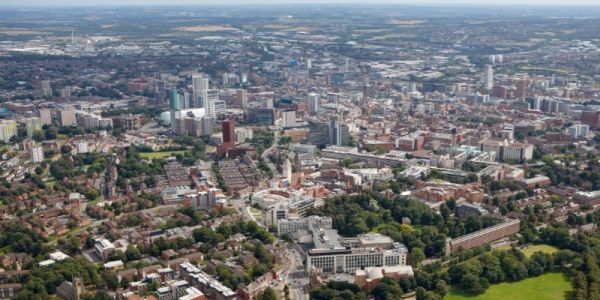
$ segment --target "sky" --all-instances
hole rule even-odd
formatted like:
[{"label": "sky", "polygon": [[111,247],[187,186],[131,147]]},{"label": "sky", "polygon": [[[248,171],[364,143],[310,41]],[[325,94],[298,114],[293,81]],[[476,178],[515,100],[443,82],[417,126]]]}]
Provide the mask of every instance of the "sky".
[{"label": "sky", "polygon": [[424,4],[459,5],[466,4],[489,5],[591,5],[600,6],[600,0],[571,0],[567,1],[563,0],[0,0],[0,6],[10,6],[14,7],[33,6],[102,6],[129,5],[212,5],[219,4],[236,5],[245,4],[249,5],[264,4],[291,4],[314,3],[383,3],[406,4]]}]

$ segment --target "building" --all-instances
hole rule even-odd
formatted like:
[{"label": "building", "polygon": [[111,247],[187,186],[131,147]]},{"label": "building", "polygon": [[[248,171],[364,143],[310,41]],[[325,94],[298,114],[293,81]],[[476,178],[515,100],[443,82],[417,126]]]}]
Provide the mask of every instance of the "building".
[{"label": "building", "polygon": [[296,111],[292,110],[286,110],[281,112],[282,116],[282,127],[287,128],[296,126]]},{"label": "building", "polygon": [[41,131],[42,129],[42,122],[40,118],[36,117],[29,117],[31,118],[26,118],[23,120],[26,128],[27,134],[27,136],[31,138],[36,131]]},{"label": "building", "polygon": [[51,125],[52,123],[52,110],[46,108],[44,109],[40,109],[39,112],[39,116],[42,123],[42,125]]},{"label": "building", "polygon": [[569,136],[574,139],[581,138],[586,138],[589,134],[590,126],[586,124],[575,124],[571,126],[570,126],[568,130]]},{"label": "building", "polygon": [[511,141],[506,140],[502,141],[492,140],[485,140],[480,143],[480,151],[485,152],[492,152],[496,154],[496,160],[515,160],[520,161],[531,160],[533,156],[533,152],[534,146],[530,144]]},{"label": "building", "polygon": [[489,64],[485,66],[485,70],[483,78],[483,88],[488,91],[492,91],[494,84],[494,73],[493,66]]},{"label": "building", "polygon": [[318,113],[319,109],[319,104],[320,98],[318,94],[314,93],[310,93],[308,96],[307,100],[308,104],[308,111],[310,114],[314,114]]},{"label": "building", "polygon": [[381,281],[385,277],[389,277],[394,279],[397,281],[403,278],[409,278],[414,277],[414,273],[412,267],[408,265],[403,266],[381,267],[368,267],[364,269],[360,269],[355,271],[355,284],[369,291],[373,290]]},{"label": "building", "polygon": [[600,128],[600,111],[583,111],[581,115],[581,122],[589,126],[591,130],[596,130]]},{"label": "building", "polygon": [[48,80],[42,80],[41,83],[41,88],[42,96],[47,97],[52,97],[53,95],[53,91],[51,86],[51,82]]},{"label": "building", "polygon": [[593,206],[599,204],[600,204],[600,191],[592,191],[588,192],[582,191],[577,191],[572,197],[574,201],[582,206]]},{"label": "building", "polygon": [[116,249],[112,242],[106,239],[102,238],[95,240],[94,250],[95,248],[96,253],[102,260],[106,260],[110,254],[110,253]]},{"label": "building", "polygon": [[224,114],[226,111],[226,103],[224,100],[220,100],[216,99],[218,100],[210,100],[208,104],[207,116],[215,118],[220,115]]},{"label": "building", "polygon": [[465,219],[471,216],[483,216],[488,214],[489,212],[479,205],[475,204],[467,203],[463,203],[465,204],[458,205],[456,208],[456,215],[461,218]]},{"label": "building", "polygon": [[[340,273],[353,273],[357,270],[369,267],[390,267],[407,265],[407,259],[408,251],[405,246],[384,235],[371,233],[364,234],[354,238],[345,238],[338,235],[337,230],[328,228],[331,220],[324,218],[312,218],[308,217],[307,221],[308,230],[312,237],[313,248],[307,251],[307,270],[311,272],[315,271],[321,273],[329,274]],[[295,223],[300,227],[303,223]]]},{"label": "building", "polygon": [[56,289],[56,293],[59,298],[66,300],[78,300],[82,299],[82,297],[85,291],[83,279],[79,277],[75,277],[72,282],[65,281]]},{"label": "building", "polygon": [[44,156],[43,147],[39,146],[35,146],[30,149],[30,153],[31,161],[34,163],[39,163],[43,162],[44,158]]},{"label": "building", "polygon": [[76,122],[76,118],[75,109],[71,106],[67,106],[69,107],[64,107],[63,109],[59,110],[60,122],[61,126],[73,126],[77,124]]},{"label": "building", "polygon": [[484,245],[489,243],[509,236],[518,233],[520,229],[520,220],[509,220],[491,227],[487,228],[453,239],[446,239],[446,247],[445,251],[447,255],[454,253],[461,250],[466,250]]},{"label": "building", "polygon": [[17,125],[16,121],[12,120],[0,120],[0,140],[4,141],[5,142],[9,142],[12,137],[17,135]]},{"label": "building", "polygon": [[247,91],[244,89],[238,89],[236,92],[236,99],[237,105],[239,105],[244,111],[247,107],[248,105],[248,100]]},{"label": "building", "polygon": [[329,142],[328,144],[337,146],[341,146],[348,145],[350,138],[349,127],[345,124],[342,123],[339,117],[335,117],[330,121],[329,134]]},{"label": "building", "polygon": [[206,92],[209,88],[209,79],[199,74],[194,74],[196,75],[192,75],[192,85],[193,95],[194,107],[201,108],[206,108],[204,100],[207,98],[207,92]]},{"label": "building", "polygon": [[314,227],[317,223],[319,227],[325,229],[332,229],[332,217],[310,216],[302,218],[298,218],[282,219],[277,221],[277,231],[278,235],[290,234],[294,234],[300,231],[309,231],[309,223],[312,223]]}]

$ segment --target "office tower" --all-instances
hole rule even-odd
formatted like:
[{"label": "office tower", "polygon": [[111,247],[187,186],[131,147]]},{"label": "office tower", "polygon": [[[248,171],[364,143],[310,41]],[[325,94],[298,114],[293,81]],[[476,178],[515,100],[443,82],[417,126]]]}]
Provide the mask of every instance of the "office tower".
[{"label": "office tower", "polygon": [[48,97],[52,97],[53,93],[51,86],[51,84],[49,80],[43,80],[42,82],[41,80],[41,85],[42,95]]},{"label": "office tower", "polygon": [[179,111],[181,107],[180,106],[179,94],[177,90],[175,89],[173,89],[171,97],[171,109],[175,111]]},{"label": "office tower", "polygon": [[308,96],[308,110],[310,114],[314,114],[318,113],[319,107],[319,95],[315,93],[310,93]]},{"label": "office tower", "polygon": [[200,93],[197,106],[204,108],[208,110],[209,109],[209,105],[211,101],[215,101],[219,100],[219,91],[216,89],[206,89],[208,90],[204,90],[200,91]]},{"label": "office tower", "polygon": [[34,163],[39,163],[43,162],[44,158],[43,148],[40,146],[35,146],[30,149],[30,151],[31,161]]},{"label": "office tower", "polygon": [[493,76],[494,76],[493,66],[488,64],[486,67],[485,72],[483,78],[483,85],[484,89],[489,91],[492,90],[494,84],[494,80]]},{"label": "office tower", "polygon": [[529,82],[527,78],[523,78],[516,81],[515,84],[516,88],[515,95],[517,98],[522,99],[526,97],[527,95],[528,86]]},{"label": "office tower", "polygon": [[248,101],[247,92],[245,89],[238,89],[236,93],[236,97],[237,103],[244,111],[247,107]]},{"label": "office tower", "polygon": [[45,108],[39,110],[39,116],[43,125],[51,125],[52,123],[52,111],[49,109]]},{"label": "office tower", "polygon": [[28,118],[25,118],[24,121],[27,132],[27,136],[31,138],[36,131],[41,131],[42,129],[42,122],[40,118],[36,117],[32,117]]},{"label": "office tower", "polygon": [[306,67],[308,71],[311,71],[312,67],[312,59],[308,58],[310,59],[306,59]]},{"label": "office tower", "polygon": [[233,120],[226,120],[222,122],[222,132],[223,144],[226,144],[235,145],[236,136],[235,133],[235,126]]},{"label": "office tower", "polygon": [[209,79],[199,74],[194,74],[196,75],[192,75],[192,83],[193,95],[192,95],[195,107],[200,107],[207,108],[206,103],[207,104],[206,100],[207,96],[206,97],[206,92],[209,88]]},{"label": "office tower", "polygon": [[282,127],[286,128],[291,127],[295,127],[296,125],[296,112],[293,110],[284,110],[286,111],[282,111]]},{"label": "office tower", "polygon": [[71,126],[76,125],[76,117],[74,108],[71,105],[60,110],[60,117],[61,125],[64,126]]},{"label": "office tower", "polygon": [[349,128],[347,125],[343,124],[339,117],[333,117],[330,123],[329,128],[329,144],[338,146],[347,145],[349,141]]},{"label": "office tower", "polygon": [[15,120],[0,120],[0,140],[1,140],[5,142],[9,142],[12,137],[17,135],[17,124]]},{"label": "office tower", "polygon": [[222,100],[211,100],[208,105],[208,107],[206,115],[210,117],[216,118],[217,116],[222,114],[226,112],[226,102]]}]

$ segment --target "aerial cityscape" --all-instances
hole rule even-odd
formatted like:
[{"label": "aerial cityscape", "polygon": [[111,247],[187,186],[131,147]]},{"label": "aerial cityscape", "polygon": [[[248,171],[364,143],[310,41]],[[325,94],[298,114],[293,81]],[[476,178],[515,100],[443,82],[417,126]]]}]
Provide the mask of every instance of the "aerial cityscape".
[{"label": "aerial cityscape", "polygon": [[129,300],[330,300],[600,299],[600,6],[545,6],[537,2],[500,6],[480,4],[320,3],[292,3],[205,5],[111,5],[68,4],[43,7],[9,2],[0,11],[0,299]]}]

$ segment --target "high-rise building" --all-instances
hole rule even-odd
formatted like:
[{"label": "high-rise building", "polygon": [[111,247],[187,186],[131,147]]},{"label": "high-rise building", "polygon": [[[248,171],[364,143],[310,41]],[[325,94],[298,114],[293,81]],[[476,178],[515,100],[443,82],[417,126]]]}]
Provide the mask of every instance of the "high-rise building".
[{"label": "high-rise building", "polygon": [[310,93],[308,96],[307,103],[308,101],[308,110],[310,114],[314,114],[318,113],[319,107],[319,95],[315,93]]},{"label": "high-rise building", "polygon": [[60,89],[60,94],[61,98],[70,98],[71,96],[71,89],[67,88],[62,88],[64,89]]},{"label": "high-rise building", "polygon": [[248,103],[247,91],[244,89],[238,89],[236,93],[236,97],[237,103],[244,111],[247,107]]},{"label": "high-rise building", "polygon": [[282,111],[282,127],[286,128],[291,127],[295,127],[296,125],[296,112],[293,110],[284,110],[286,111]]},{"label": "high-rise building", "polygon": [[9,142],[12,137],[17,135],[17,124],[15,120],[0,120],[0,140],[1,140],[5,142]]},{"label": "high-rise building", "polygon": [[177,90],[175,89],[173,89],[171,97],[171,109],[175,111],[177,111],[181,109],[180,105],[179,94]]},{"label": "high-rise building", "polygon": [[192,75],[192,85],[193,95],[192,95],[195,108],[196,107],[201,107],[206,108],[205,103],[206,105],[206,92],[209,88],[209,79],[199,74],[194,74],[196,75]]},{"label": "high-rise building", "polygon": [[35,146],[30,149],[30,151],[31,161],[34,163],[39,163],[43,162],[44,158],[43,148],[40,146]]},{"label": "high-rise building", "polygon": [[36,117],[32,117],[28,118],[25,118],[24,121],[27,132],[27,136],[29,137],[33,137],[33,134],[37,131],[41,131],[42,129],[42,122],[40,118]]},{"label": "high-rise building", "polygon": [[41,87],[42,95],[48,97],[52,97],[53,93],[51,86],[51,84],[49,80],[45,80],[41,81]]},{"label": "high-rise building", "polygon": [[74,108],[71,106],[67,106],[69,107],[65,107],[59,111],[61,124],[63,126],[71,126],[76,125],[76,117]]},{"label": "high-rise building", "polygon": [[222,100],[212,100],[208,103],[207,116],[215,118],[219,115],[220,115],[226,112],[226,102]]},{"label": "high-rise building", "polygon": [[235,126],[233,120],[226,120],[222,122],[222,130],[223,144],[233,144],[234,146],[236,139],[235,130]]},{"label": "high-rise building", "polygon": [[43,125],[51,125],[52,123],[52,111],[49,109],[45,108],[39,110],[39,116]]},{"label": "high-rise building", "polygon": [[581,115],[581,122],[584,124],[589,125],[589,126],[591,130],[595,130],[600,128],[600,111],[583,111]]},{"label": "high-rise building", "polygon": [[340,146],[348,144],[349,140],[349,130],[348,126],[344,124],[340,121],[339,117],[335,117],[330,121],[329,132],[329,144],[333,145]]},{"label": "high-rise building", "polygon": [[494,75],[493,66],[489,64],[486,66],[485,72],[483,78],[483,85],[484,89],[490,91],[493,89],[494,83]]}]

